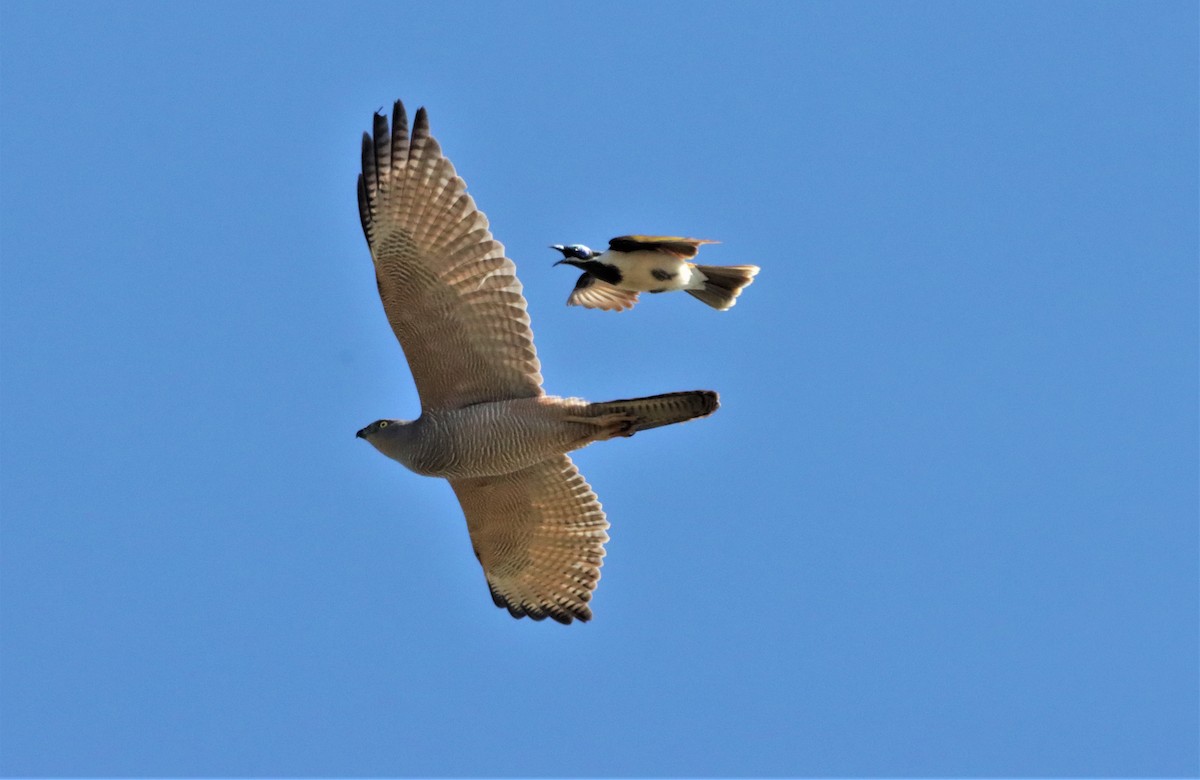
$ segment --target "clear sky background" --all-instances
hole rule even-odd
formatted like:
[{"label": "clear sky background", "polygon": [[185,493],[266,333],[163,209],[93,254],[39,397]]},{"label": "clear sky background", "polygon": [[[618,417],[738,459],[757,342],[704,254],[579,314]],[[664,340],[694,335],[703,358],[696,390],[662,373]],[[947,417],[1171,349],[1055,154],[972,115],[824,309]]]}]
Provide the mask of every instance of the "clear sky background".
[{"label": "clear sky background", "polygon": [[[1197,745],[1197,6],[1193,3],[642,3],[494,4],[6,3],[0,5],[2,504],[0,770],[9,775],[1194,775],[1200,770]],[[492,604],[449,485],[408,473],[353,436],[371,420],[419,413],[409,371],[382,315],[354,200],[361,132],[396,98],[429,108],[434,131],[520,269],[549,392],[601,400],[693,388],[720,390],[724,407],[712,418],[591,447],[576,456],[614,525],[591,624],[516,622]],[[686,295],[652,297],[620,316],[564,306],[576,273],[553,267],[552,242],[593,244],[630,231],[719,238],[702,259],[764,268],[733,311],[719,314]]]}]

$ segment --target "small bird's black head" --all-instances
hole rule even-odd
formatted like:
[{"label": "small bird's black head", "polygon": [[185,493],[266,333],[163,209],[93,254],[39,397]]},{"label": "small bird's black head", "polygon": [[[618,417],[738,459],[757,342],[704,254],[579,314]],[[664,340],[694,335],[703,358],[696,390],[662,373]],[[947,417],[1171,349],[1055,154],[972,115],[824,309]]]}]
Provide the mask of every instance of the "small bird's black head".
[{"label": "small bird's black head", "polygon": [[552,245],[550,248],[560,251],[563,255],[563,260],[558,261],[555,265],[564,263],[575,265],[574,261],[585,261],[593,259],[596,255],[594,251],[582,244],[574,244],[570,245]]}]

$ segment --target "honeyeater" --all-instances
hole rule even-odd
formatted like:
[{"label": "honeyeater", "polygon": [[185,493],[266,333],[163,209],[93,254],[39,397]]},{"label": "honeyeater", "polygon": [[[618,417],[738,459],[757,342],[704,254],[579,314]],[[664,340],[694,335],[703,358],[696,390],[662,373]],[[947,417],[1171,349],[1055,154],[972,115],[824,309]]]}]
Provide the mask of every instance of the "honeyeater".
[{"label": "honeyeater", "polygon": [[700,245],[718,243],[709,240],[670,236],[627,235],[610,239],[608,250],[598,253],[582,244],[550,246],[564,255],[556,264],[572,265],[584,271],[568,299],[567,304],[612,311],[624,311],[637,303],[639,292],[658,293],[683,290],[719,311],[732,308],[743,289],[751,283],[760,269],[754,265],[720,266],[697,265],[689,261],[697,255]]}]

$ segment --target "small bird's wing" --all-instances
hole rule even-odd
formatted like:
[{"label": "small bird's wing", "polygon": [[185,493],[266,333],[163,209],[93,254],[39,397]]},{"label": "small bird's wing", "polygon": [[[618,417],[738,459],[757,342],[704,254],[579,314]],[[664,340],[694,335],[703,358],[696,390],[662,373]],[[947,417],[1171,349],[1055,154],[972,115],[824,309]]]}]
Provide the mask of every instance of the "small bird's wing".
[{"label": "small bird's wing", "polygon": [[390,132],[386,116],[374,115],[374,138],[364,133],[358,195],[361,222],[374,261],[377,282],[385,313],[408,359],[423,409],[456,408],[480,402],[542,395],[540,365],[535,352],[525,300],[512,261],[505,256],[503,246],[491,236],[487,219],[465,191],[467,187],[430,133],[425,109],[418,109],[410,133],[403,103],[396,101]]},{"label": "small bird's wing", "polygon": [[638,292],[621,289],[599,279],[588,272],[584,272],[579,278],[567,301],[567,305],[576,305],[609,311],[623,311],[632,307],[638,301]]},{"label": "small bird's wing", "polygon": [[597,497],[568,456],[560,455],[520,471],[500,476],[449,480],[463,508],[475,554],[483,568],[495,604],[508,610],[514,617],[551,618],[562,623],[590,620],[592,614],[587,604],[598,581],[609,525]]},{"label": "small bird's wing", "polygon": [[613,238],[609,241],[609,250],[620,252],[647,251],[659,252],[687,259],[695,257],[701,245],[719,243],[718,241],[671,236],[661,236],[630,235]]}]

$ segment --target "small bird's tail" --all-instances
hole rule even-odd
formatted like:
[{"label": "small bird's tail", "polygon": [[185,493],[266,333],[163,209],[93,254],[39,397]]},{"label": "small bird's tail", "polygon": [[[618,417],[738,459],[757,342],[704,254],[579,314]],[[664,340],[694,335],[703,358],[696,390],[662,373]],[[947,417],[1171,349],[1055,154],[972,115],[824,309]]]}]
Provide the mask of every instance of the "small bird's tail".
[{"label": "small bird's tail", "polygon": [[716,392],[704,390],[669,393],[640,398],[588,404],[587,410],[588,416],[610,418],[619,423],[610,435],[630,436],[638,432],[710,415],[719,407],[719,398]]},{"label": "small bird's tail", "polygon": [[696,268],[707,278],[702,288],[686,290],[692,295],[710,306],[719,310],[727,310],[734,305],[743,288],[749,285],[760,270],[758,266],[751,265],[731,266],[709,266],[697,265]]}]

